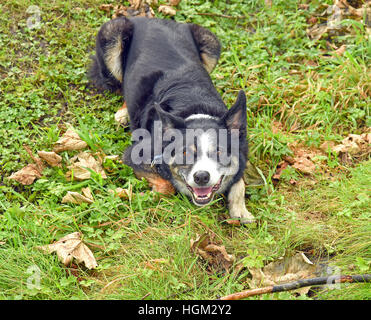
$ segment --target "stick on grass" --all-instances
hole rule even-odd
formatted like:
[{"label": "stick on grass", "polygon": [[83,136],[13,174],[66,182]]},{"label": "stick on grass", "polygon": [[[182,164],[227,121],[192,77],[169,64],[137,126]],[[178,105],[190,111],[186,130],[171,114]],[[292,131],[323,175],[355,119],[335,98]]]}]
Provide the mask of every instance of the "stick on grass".
[{"label": "stick on grass", "polygon": [[238,300],[246,298],[252,296],[264,294],[277,292],[288,291],[298,289],[304,287],[318,285],[330,284],[337,283],[360,283],[371,282],[371,274],[367,274],[363,275],[357,275],[335,276],[320,277],[308,279],[304,279],[280,285],[271,286],[249,290],[244,291],[231,294],[220,298],[220,300]]}]

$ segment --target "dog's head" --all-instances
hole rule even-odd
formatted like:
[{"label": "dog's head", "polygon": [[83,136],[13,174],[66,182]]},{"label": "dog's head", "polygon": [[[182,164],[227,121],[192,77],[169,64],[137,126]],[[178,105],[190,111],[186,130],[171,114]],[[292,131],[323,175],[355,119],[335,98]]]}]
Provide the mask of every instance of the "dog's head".
[{"label": "dog's head", "polygon": [[234,182],[242,176],[246,161],[247,153],[246,128],[246,100],[244,92],[240,90],[236,103],[221,117],[216,117],[204,114],[195,114],[185,119],[173,115],[163,110],[158,104],[155,108],[161,120],[163,132],[163,141],[165,141],[160,158],[162,164],[156,166],[158,171],[169,177],[173,185],[178,191],[191,197],[195,204],[201,206],[208,204],[213,200],[214,195],[226,192]]}]

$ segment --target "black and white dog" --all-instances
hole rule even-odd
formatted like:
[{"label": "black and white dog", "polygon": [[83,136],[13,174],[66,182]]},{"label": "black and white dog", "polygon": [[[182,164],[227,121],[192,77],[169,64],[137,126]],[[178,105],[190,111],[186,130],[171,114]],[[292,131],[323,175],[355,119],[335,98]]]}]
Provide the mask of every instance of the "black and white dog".
[{"label": "black and white dog", "polygon": [[246,138],[246,99],[243,91],[239,91],[236,103],[228,110],[211,81],[209,74],[214,68],[220,55],[220,43],[214,34],[208,30],[195,24],[183,24],[168,20],[141,18],[129,18],[120,17],[105,23],[99,31],[96,42],[96,54],[89,72],[90,79],[97,87],[121,93],[125,98],[132,134],[140,131],[139,137],[132,146],[126,149],[123,158],[124,162],[133,168],[136,176],[148,178],[154,184],[157,176],[160,180],[170,181],[177,191],[189,196],[196,205],[205,205],[211,202],[216,194],[223,194],[227,196],[230,215],[232,219],[238,219],[242,223],[249,223],[255,220],[245,205],[245,185],[242,178],[247,159],[248,148]]}]

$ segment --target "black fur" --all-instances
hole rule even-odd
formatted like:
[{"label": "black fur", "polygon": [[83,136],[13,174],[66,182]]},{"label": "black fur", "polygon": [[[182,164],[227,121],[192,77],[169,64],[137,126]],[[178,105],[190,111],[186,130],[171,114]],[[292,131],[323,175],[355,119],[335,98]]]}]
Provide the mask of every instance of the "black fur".
[{"label": "black fur", "polygon": [[[89,74],[90,78],[96,86],[113,91],[120,90],[124,96],[129,113],[131,129],[144,128],[153,133],[153,122],[160,119],[155,107],[157,105],[173,116],[184,119],[192,115],[201,113],[220,118],[221,124],[231,128],[231,117],[237,114],[242,122],[240,128],[240,167],[232,183],[240,179],[243,173],[247,157],[246,126],[246,101],[244,93],[240,92],[233,112],[227,113],[228,110],[214,86],[202,60],[201,53],[217,61],[220,54],[220,44],[215,35],[206,29],[196,25],[184,24],[169,20],[138,18],[129,19],[121,17],[110,21],[104,24],[98,34],[96,44],[96,53]],[[114,45],[119,36],[123,44],[120,59],[123,76],[123,82],[113,76],[107,66],[106,59],[107,48]],[[157,171],[163,178],[171,181],[171,172],[166,164],[156,165]],[[124,162],[135,169],[147,171],[153,170],[148,166],[138,168],[130,162],[130,146],[124,153]]]},{"label": "black fur", "polygon": [[122,83],[111,74],[106,65],[105,60],[105,54],[110,46],[115,45],[119,38],[122,42],[122,46],[124,50],[122,50],[121,59],[122,68],[124,68],[126,58],[130,42],[133,32],[133,25],[127,18],[120,17],[104,24],[99,31],[96,40],[96,55],[92,57],[92,64],[88,73],[88,77],[94,85],[98,88],[115,92],[122,90]]}]

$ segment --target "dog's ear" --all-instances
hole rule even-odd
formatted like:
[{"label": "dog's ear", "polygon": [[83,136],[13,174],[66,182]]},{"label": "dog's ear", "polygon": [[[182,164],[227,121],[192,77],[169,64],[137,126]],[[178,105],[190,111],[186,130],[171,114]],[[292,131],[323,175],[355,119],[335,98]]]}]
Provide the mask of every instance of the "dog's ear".
[{"label": "dog's ear", "polygon": [[247,123],[246,116],[246,98],[245,94],[243,90],[240,90],[237,99],[235,103],[228,111],[224,116],[223,119],[229,129],[234,129],[245,130],[246,128]]},{"label": "dog's ear", "polygon": [[176,128],[177,129],[185,128],[185,122],[181,117],[175,116],[168,112],[164,110],[163,109],[158,103],[155,103],[154,106],[159,117],[162,123],[164,130]]}]

